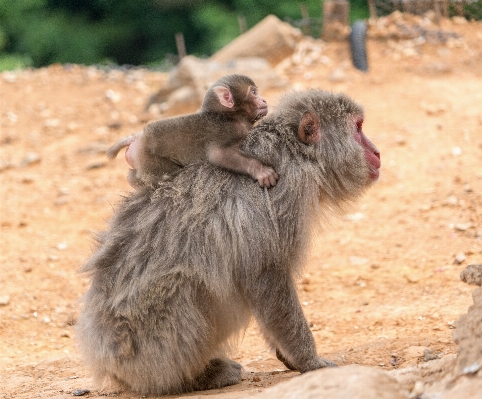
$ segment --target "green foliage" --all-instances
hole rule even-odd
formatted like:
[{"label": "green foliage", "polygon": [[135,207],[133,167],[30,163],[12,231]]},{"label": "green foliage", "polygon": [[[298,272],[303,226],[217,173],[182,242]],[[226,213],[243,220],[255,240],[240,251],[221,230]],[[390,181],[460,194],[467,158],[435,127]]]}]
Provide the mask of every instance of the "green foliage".
[{"label": "green foliage", "polygon": [[[137,65],[169,64],[177,52],[174,36],[181,31],[185,38],[187,53],[199,56],[209,56],[239,35],[238,16],[245,16],[248,29],[271,13],[283,20],[301,20],[300,1],[282,0],[88,0],[0,0],[0,58],[5,65],[44,66],[53,63],[71,63],[92,64],[108,62]],[[365,0],[353,0],[351,4],[352,14],[360,19],[369,16]],[[311,18],[321,18],[321,0],[305,0]]]},{"label": "green foliage", "polygon": [[24,69],[32,65],[32,59],[27,56],[15,54],[0,54],[0,72],[2,71],[11,70]]}]

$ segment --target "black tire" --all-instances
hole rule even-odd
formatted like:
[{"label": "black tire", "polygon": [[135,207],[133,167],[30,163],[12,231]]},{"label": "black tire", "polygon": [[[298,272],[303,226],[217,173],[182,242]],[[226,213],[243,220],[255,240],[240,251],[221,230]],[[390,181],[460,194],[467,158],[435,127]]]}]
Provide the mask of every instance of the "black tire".
[{"label": "black tire", "polygon": [[349,39],[352,58],[352,62],[354,67],[362,71],[367,71],[368,69],[367,53],[366,48],[366,38],[367,26],[365,21],[360,20],[353,23]]}]

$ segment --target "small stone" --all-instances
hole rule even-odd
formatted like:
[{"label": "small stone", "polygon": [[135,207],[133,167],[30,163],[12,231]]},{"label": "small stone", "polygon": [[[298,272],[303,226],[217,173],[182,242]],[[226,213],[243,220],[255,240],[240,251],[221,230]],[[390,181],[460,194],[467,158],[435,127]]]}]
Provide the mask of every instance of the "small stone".
[{"label": "small stone", "polygon": [[405,350],[404,355],[405,360],[417,359],[422,357],[423,356],[425,351],[429,349],[428,348],[423,346],[411,346]]},{"label": "small stone", "polygon": [[453,263],[458,265],[459,264],[463,263],[466,259],[466,258],[465,254],[461,252],[457,254],[453,262]]},{"label": "small stone", "polygon": [[5,306],[9,304],[10,302],[10,296],[8,295],[4,295],[0,296],[0,306]]},{"label": "small stone", "polygon": [[350,256],[349,259],[350,263],[354,265],[362,265],[368,263],[368,259],[362,257],[354,256]]},{"label": "small stone", "polygon": [[452,152],[453,157],[454,156],[460,156],[462,153],[462,149],[459,147],[453,147],[451,152]]},{"label": "small stone", "polygon": [[62,251],[67,249],[68,247],[67,243],[63,242],[62,242],[57,245],[57,249]]},{"label": "small stone", "polygon": [[458,204],[458,200],[456,196],[452,195],[451,194],[444,202],[444,204],[455,206]]},{"label": "small stone", "polygon": [[340,67],[339,67],[332,71],[332,72],[329,77],[329,80],[332,82],[342,82],[346,80],[346,74],[344,68]]},{"label": "small stone", "polygon": [[41,161],[41,157],[36,153],[34,152],[30,152],[32,153],[28,153],[24,158],[21,163],[21,166],[27,166],[39,163]]},{"label": "small stone", "polygon": [[44,123],[44,126],[50,128],[54,128],[60,126],[60,120],[55,118],[49,118],[51,119],[47,119]]},{"label": "small stone", "polygon": [[412,274],[413,273],[406,273],[408,274],[404,274],[404,276],[409,283],[416,284],[421,280],[421,276]]},{"label": "small stone", "polygon": [[435,353],[429,349],[426,349],[423,354],[423,358],[424,362],[426,362],[437,359],[440,357]]},{"label": "small stone", "polygon": [[260,377],[256,376],[253,377],[253,382],[260,382],[261,381]]},{"label": "small stone", "polygon": [[82,390],[76,390],[72,391],[72,395],[75,396],[83,396],[90,393],[90,390],[84,389],[80,389]]},{"label": "small stone", "polygon": [[460,231],[465,231],[472,227],[472,223],[468,222],[469,223],[459,223],[454,225],[454,229]]},{"label": "small stone", "polygon": [[97,169],[108,166],[106,161],[99,160],[95,160],[86,165],[86,169],[89,170]]},{"label": "small stone", "polygon": [[16,74],[12,72],[5,72],[1,75],[3,75],[3,80],[8,83],[15,83],[17,79]]},{"label": "small stone", "polygon": [[0,162],[0,172],[8,169],[13,168],[13,164],[9,161],[5,159],[1,159]]},{"label": "small stone", "polygon": [[111,89],[110,89],[106,91],[105,95],[107,99],[114,103],[118,103],[120,101],[121,97],[121,95],[113,90]]}]

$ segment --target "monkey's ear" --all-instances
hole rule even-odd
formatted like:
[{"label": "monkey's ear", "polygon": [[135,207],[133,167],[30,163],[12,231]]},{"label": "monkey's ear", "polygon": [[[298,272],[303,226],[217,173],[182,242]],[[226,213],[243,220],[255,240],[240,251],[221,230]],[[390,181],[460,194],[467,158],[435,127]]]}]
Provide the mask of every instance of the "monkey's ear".
[{"label": "monkey's ear", "polygon": [[321,133],[319,119],[315,112],[306,111],[303,115],[300,122],[298,129],[298,138],[304,143],[308,145],[313,144],[319,143],[321,139]]},{"label": "monkey's ear", "polygon": [[214,93],[217,95],[221,105],[230,108],[234,107],[234,101],[233,96],[230,90],[227,88],[223,86],[215,86],[213,89]]}]

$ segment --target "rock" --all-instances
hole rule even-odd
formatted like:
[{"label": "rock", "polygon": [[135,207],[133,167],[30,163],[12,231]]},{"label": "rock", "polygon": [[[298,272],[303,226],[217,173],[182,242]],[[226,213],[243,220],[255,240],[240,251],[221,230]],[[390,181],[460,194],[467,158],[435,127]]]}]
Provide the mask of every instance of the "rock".
[{"label": "rock", "polygon": [[405,361],[413,360],[414,359],[418,359],[424,356],[425,351],[429,350],[427,347],[423,346],[410,346],[410,347],[406,349],[404,353],[404,357]]},{"label": "rock", "polygon": [[257,399],[269,399],[273,398],[280,399],[293,399],[291,398],[316,399],[326,397],[332,399],[371,399],[375,398],[380,399],[399,399],[406,398],[404,392],[399,383],[386,372],[375,368],[355,365],[350,365],[337,368],[326,368],[310,372],[268,389],[261,394],[253,397]]},{"label": "rock", "polygon": [[356,256],[351,256],[350,255],[349,260],[352,265],[362,265],[368,263],[369,260],[365,258]]},{"label": "rock", "polygon": [[36,164],[40,162],[42,160],[41,159],[40,155],[34,152],[30,152],[32,153],[28,153],[24,158],[21,163],[21,166],[28,166]]},{"label": "rock", "polygon": [[[456,323],[456,328],[452,334],[454,342],[458,345],[457,371],[461,375],[469,373],[471,369],[475,365],[482,365],[482,345],[480,338],[482,335],[482,288],[476,288],[472,295],[474,303],[469,309],[467,314],[460,317]],[[480,282],[480,277],[478,274],[481,268],[477,267],[478,271],[472,274],[478,276],[477,280]],[[470,270],[465,274],[469,277]],[[469,269],[474,271],[474,268]]]},{"label": "rock", "polygon": [[434,360],[439,358],[439,355],[429,349],[425,349],[423,355],[423,361],[426,362]]},{"label": "rock", "polygon": [[342,67],[337,67],[331,72],[329,76],[329,80],[332,82],[343,82],[347,79],[345,69]]},{"label": "rock", "polygon": [[213,55],[209,60],[223,63],[227,63],[234,59],[249,57],[260,57],[266,59],[272,67],[294,53],[297,41],[303,36],[298,29],[293,28],[290,24],[283,22],[273,15],[269,15],[249,30],[237,38]]},{"label": "rock", "polygon": [[217,80],[223,76],[230,74],[242,74],[251,77],[260,89],[262,95],[264,90],[272,88],[283,88],[287,86],[287,80],[278,75],[264,58],[238,58],[225,63],[217,61],[200,59],[193,56],[186,56],[171,73],[166,85],[149,99],[146,109],[150,109],[153,104],[162,104],[159,109],[163,116],[170,116],[195,112],[201,105],[207,89]]},{"label": "rock", "polygon": [[462,281],[470,285],[475,285],[482,286],[482,264],[472,264],[474,265],[469,265],[460,273],[460,277]]},{"label": "rock", "polygon": [[465,231],[472,227],[472,223],[468,222],[469,223],[458,223],[454,225],[454,229],[460,231]]},{"label": "rock", "polygon": [[79,390],[74,390],[72,393],[73,396],[82,396],[86,395],[90,393],[90,390],[86,389],[77,389]]},{"label": "rock", "polygon": [[464,253],[462,252],[456,255],[454,260],[453,263],[459,265],[457,264],[462,264],[466,259],[466,257]]},{"label": "rock", "polygon": [[10,296],[8,295],[4,295],[0,296],[0,306],[5,306],[9,304],[10,302]]}]

